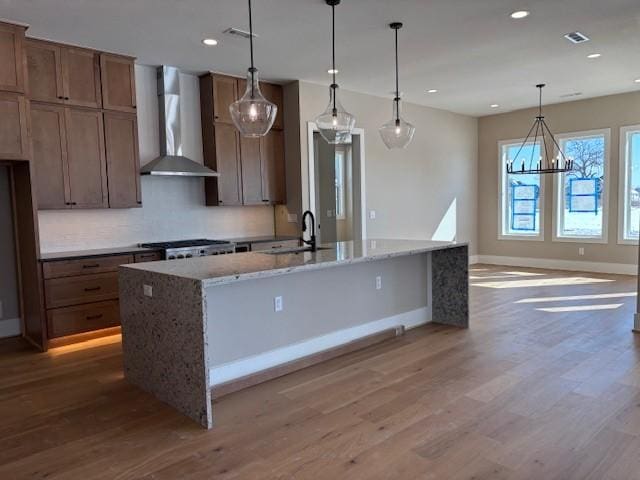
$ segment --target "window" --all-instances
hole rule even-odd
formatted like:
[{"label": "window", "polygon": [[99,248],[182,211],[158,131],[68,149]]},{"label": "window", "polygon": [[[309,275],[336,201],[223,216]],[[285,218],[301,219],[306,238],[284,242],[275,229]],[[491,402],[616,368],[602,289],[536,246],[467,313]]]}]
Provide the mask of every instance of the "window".
[{"label": "window", "polygon": [[618,239],[619,243],[625,243],[636,244],[638,240],[640,231],[640,125],[629,127],[623,127],[620,131],[620,179],[619,216],[619,232]]},{"label": "window", "polygon": [[573,241],[603,243],[607,242],[608,173],[609,139],[609,129],[557,136],[557,140],[566,157],[574,160],[574,167],[573,171],[557,175],[555,179],[555,230],[554,241]]},{"label": "window", "polygon": [[336,148],[335,157],[335,190],[336,200],[335,204],[336,206],[335,215],[337,219],[346,219],[345,205],[346,201],[345,184],[345,151],[341,149]]},{"label": "window", "polygon": [[523,160],[528,164],[532,158],[537,161],[540,155],[540,145],[531,143],[521,149],[523,140],[512,140],[499,143],[500,156],[499,161],[499,180],[500,184],[499,213],[499,226],[498,239],[543,240],[543,212],[541,208],[542,203],[543,185],[541,174],[507,174],[506,169],[507,163],[513,161],[514,166],[520,165]]}]

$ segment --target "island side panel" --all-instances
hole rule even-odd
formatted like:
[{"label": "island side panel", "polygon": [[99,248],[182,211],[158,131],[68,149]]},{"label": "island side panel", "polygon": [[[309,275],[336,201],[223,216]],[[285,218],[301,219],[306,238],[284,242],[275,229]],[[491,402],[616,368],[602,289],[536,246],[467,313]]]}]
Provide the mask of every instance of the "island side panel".
[{"label": "island side panel", "polygon": [[469,324],[468,247],[463,245],[458,247],[448,248],[431,252],[431,285],[432,321],[435,323],[467,328]]},{"label": "island side panel", "polygon": [[[201,282],[123,267],[119,270],[120,303],[124,369],[126,380],[151,393],[156,397],[207,428],[212,427],[211,394],[208,385],[208,366],[206,358],[207,353],[204,326],[204,302]],[[152,297],[144,296],[143,285],[152,286]]]}]

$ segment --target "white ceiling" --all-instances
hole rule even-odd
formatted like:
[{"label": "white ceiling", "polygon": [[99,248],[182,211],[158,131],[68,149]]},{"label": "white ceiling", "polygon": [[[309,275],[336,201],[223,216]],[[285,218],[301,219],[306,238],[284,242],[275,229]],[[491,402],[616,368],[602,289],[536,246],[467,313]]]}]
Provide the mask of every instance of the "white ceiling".
[{"label": "white ceiling", "polygon": [[[568,100],[561,96],[577,92],[584,94],[576,99],[639,90],[640,66],[640,1],[634,0],[344,0],[336,9],[338,80],[342,88],[388,97],[393,88],[393,33],[386,25],[391,21],[402,21],[406,25],[400,32],[400,55],[401,87],[406,101],[477,116],[532,106],[538,102],[534,84],[546,81],[545,104]],[[243,75],[248,65],[248,40],[222,35],[227,26],[247,29],[247,5],[245,0],[0,0],[0,17],[30,24],[29,35],[135,55],[141,64],[171,64],[192,72],[211,70]],[[256,64],[265,79],[280,81],[297,79],[326,84],[330,81],[326,72],[330,62],[330,9],[323,0],[254,0],[254,30],[259,36],[256,43]],[[572,45],[562,36],[577,29],[592,39],[583,45]],[[531,17],[517,21],[510,19],[509,12],[522,9],[531,10]],[[219,40],[218,47],[204,47],[200,40],[208,35]],[[585,57],[593,51],[603,55],[595,61]],[[431,87],[440,90],[437,94],[424,93]],[[500,109],[490,109],[492,103],[500,104]]]}]

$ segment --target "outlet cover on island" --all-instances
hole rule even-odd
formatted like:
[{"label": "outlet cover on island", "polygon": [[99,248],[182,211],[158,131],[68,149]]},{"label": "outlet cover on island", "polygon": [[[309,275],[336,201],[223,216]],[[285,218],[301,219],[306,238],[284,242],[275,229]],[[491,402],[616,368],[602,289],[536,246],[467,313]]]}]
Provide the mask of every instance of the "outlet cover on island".
[{"label": "outlet cover on island", "polygon": [[144,284],[143,287],[143,292],[144,296],[151,297],[153,297],[153,290],[151,285],[148,285]]},{"label": "outlet cover on island", "polygon": [[579,247],[579,255],[582,256],[585,254],[585,249],[583,247]]},{"label": "outlet cover on island", "polygon": [[373,220],[376,219],[376,211],[374,210],[370,210],[369,214],[369,218]]},{"label": "outlet cover on island", "polygon": [[274,297],[274,311],[277,312],[281,312],[283,309],[283,297],[281,296],[278,296]]}]

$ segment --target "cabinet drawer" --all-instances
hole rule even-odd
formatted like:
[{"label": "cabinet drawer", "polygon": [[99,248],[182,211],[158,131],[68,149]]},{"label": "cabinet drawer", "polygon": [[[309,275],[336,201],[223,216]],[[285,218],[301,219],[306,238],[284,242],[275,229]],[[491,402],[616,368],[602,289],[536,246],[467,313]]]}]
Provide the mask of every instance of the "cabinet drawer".
[{"label": "cabinet drawer", "polygon": [[100,273],[111,272],[117,272],[118,266],[124,264],[133,263],[134,259],[132,255],[117,255],[119,256],[96,257],[91,258],[67,260],[47,262],[43,263],[43,274],[45,279]]},{"label": "cabinet drawer", "polygon": [[274,242],[270,242],[252,243],[252,251],[259,251],[275,249],[280,248],[294,248],[299,246],[299,240],[283,240],[285,241]]},{"label": "cabinet drawer", "polygon": [[161,252],[146,252],[144,253],[139,253],[134,255],[135,263],[139,263],[157,261],[163,260],[163,256]]},{"label": "cabinet drawer", "polygon": [[63,308],[58,308],[47,311],[48,333],[49,337],[52,338],[91,331],[115,326],[119,325],[119,305],[117,300]]},{"label": "cabinet drawer", "polygon": [[118,298],[118,272],[104,273],[52,279],[45,280],[45,296],[47,308],[55,308],[107,300],[113,300]]}]

